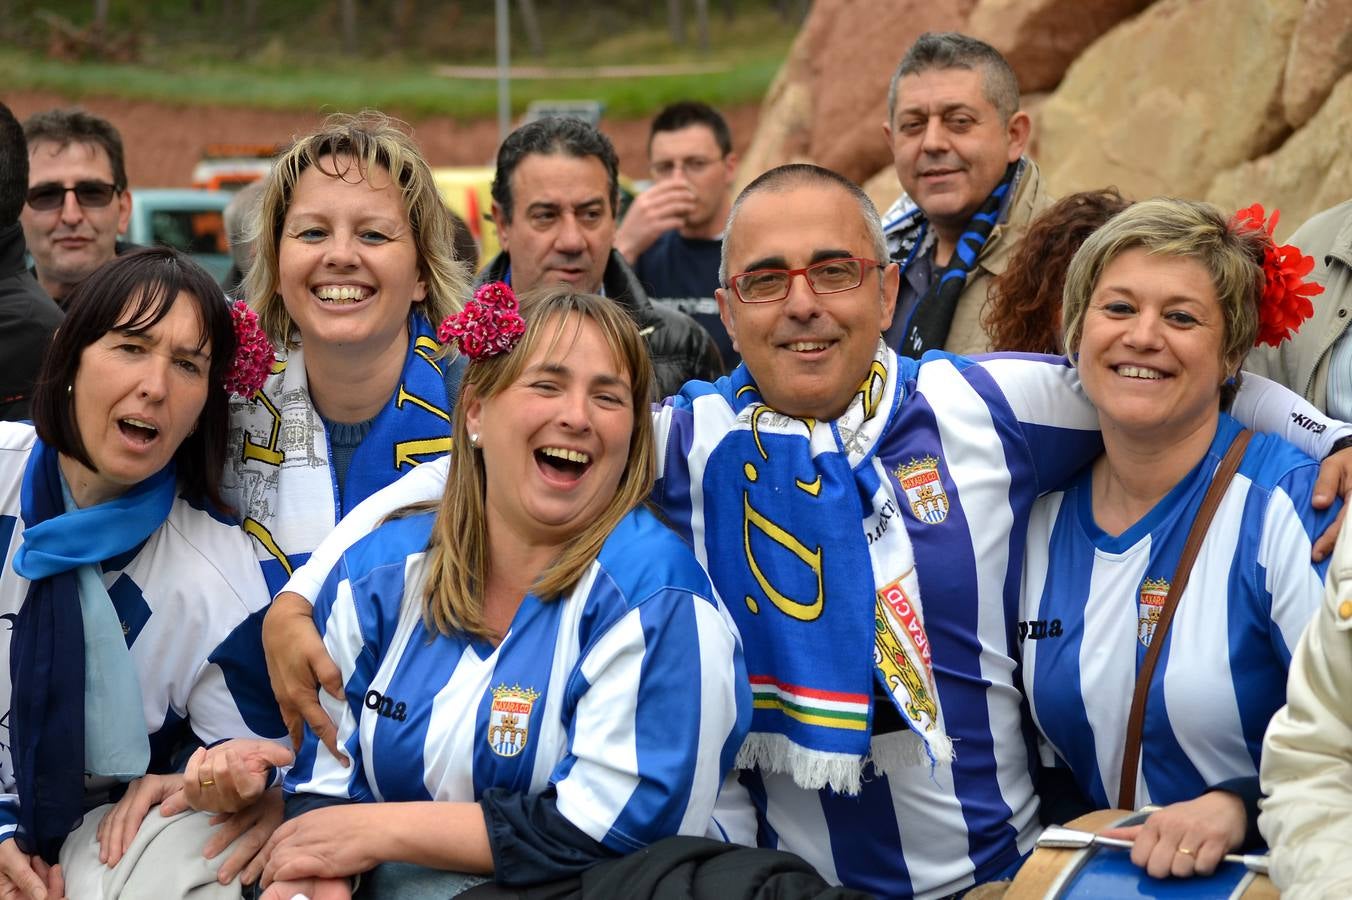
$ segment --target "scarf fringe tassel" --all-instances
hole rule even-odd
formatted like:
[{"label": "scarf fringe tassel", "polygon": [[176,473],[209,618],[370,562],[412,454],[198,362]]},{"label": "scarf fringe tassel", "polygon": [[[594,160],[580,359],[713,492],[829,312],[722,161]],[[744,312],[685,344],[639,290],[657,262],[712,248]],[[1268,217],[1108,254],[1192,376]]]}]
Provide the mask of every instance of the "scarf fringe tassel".
[{"label": "scarf fringe tassel", "polygon": [[926,764],[931,770],[937,765],[950,765],[955,757],[952,739],[945,736],[935,741],[932,748],[912,732],[904,731],[873,738],[867,759],[851,754],[813,751],[798,745],[782,734],[760,732],[749,735],[740,749],[736,763],[737,768],[761,768],[769,772],[789,774],[799,787],[812,791],[827,787],[838,793],[852,796],[860,793],[865,763],[871,762],[876,772],[887,775]]}]

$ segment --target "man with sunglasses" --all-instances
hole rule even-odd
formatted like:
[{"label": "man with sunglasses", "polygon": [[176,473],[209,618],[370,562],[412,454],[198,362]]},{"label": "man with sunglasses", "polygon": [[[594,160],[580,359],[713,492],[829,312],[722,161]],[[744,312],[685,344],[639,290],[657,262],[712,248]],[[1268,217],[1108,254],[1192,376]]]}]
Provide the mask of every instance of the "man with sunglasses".
[{"label": "man with sunglasses", "polygon": [[648,150],[653,185],[636,196],[622,218],[615,237],[615,248],[631,265],[653,302],[690,315],[711,334],[728,370],[740,361],[721,323],[713,293],[718,284],[717,275],[723,228],[731,203],[731,188],[737,163],[728,126],[718,111],[699,101],[679,101],[661,110],[651,123]]},{"label": "man with sunglasses", "polygon": [[38,282],[58,304],[94,270],[128,247],[117,242],[118,234],[127,230],[133,200],[127,186],[122,140],[110,122],[79,109],[56,109],[34,114],[23,125],[29,153],[29,190],[21,221]]}]

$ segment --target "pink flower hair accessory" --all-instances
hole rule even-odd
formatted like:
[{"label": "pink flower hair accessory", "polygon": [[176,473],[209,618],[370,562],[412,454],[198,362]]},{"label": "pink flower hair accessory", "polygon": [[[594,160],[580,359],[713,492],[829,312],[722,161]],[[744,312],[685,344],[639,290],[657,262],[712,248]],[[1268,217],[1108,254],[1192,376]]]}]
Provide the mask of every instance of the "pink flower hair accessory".
[{"label": "pink flower hair accessory", "polygon": [[1264,287],[1258,305],[1259,326],[1254,346],[1265,344],[1275,347],[1297,331],[1303,322],[1312,316],[1314,311],[1310,298],[1323,293],[1324,286],[1305,280],[1316,264],[1312,257],[1302,254],[1298,247],[1289,244],[1277,245],[1272,237],[1281,212],[1275,209],[1269,220],[1261,204],[1254,204],[1238,211],[1232,219],[1233,227],[1244,231],[1251,230],[1263,232],[1267,238],[1263,261]]},{"label": "pink flower hair accessory", "polygon": [[263,386],[270,374],[274,360],[274,351],[271,341],[260,326],[257,313],[241,300],[231,304],[231,313],[237,342],[236,351],[229,371],[224,378],[224,386],[230,393],[243,399],[250,399]]},{"label": "pink flower hair accessory", "polygon": [[517,299],[511,288],[503,282],[495,281],[480,286],[461,312],[444,318],[437,331],[438,338],[445,344],[455,339],[461,352],[472,360],[480,360],[510,352],[525,333],[525,320],[519,315]]}]

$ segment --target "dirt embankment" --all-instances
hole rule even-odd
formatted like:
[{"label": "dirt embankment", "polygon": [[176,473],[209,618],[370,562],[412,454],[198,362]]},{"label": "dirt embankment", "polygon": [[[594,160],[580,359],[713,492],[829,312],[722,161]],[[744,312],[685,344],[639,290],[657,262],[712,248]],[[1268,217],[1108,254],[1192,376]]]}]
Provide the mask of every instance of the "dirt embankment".
[{"label": "dirt embankment", "polygon": [[[97,97],[84,99],[78,105],[111,121],[123,135],[129,181],[133,187],[189,186],[193,167],[207,145],[215,143],[281,143],[312,130],[323,118],[318,114],[203,105],[187,106]],[[416,138],[432,166],[481,165],[493,163],[498,142],[497,121],[460,122],[449,118],[430,118],[412,121]],[[635,178],[646,177],[647,120],[603,120],[602,129],[615,143],[623,173]],[[73,103],[56,93],[7,91],[2,98],[20,120],[37,111]],[[760,112],[757,104],[723,109],[739,152],[749,144]]]}]

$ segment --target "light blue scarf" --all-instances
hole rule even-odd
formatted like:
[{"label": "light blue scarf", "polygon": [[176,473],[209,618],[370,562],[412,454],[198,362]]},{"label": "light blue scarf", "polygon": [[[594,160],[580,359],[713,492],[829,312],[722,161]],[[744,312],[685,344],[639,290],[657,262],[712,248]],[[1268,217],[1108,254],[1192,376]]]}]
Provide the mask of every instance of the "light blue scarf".
[{"label": "light blue scarf", "polygon": [[[87,773],[129,781],[146,773],[150,758],[150,747],[143,714],[139,680],[119,617],[98,569],[86,562],[75,569],[84,628],[85,662],[84,692],[85,744],[85,768]],[[63,477],[62,488],[67,514],[79,510]]]}]

